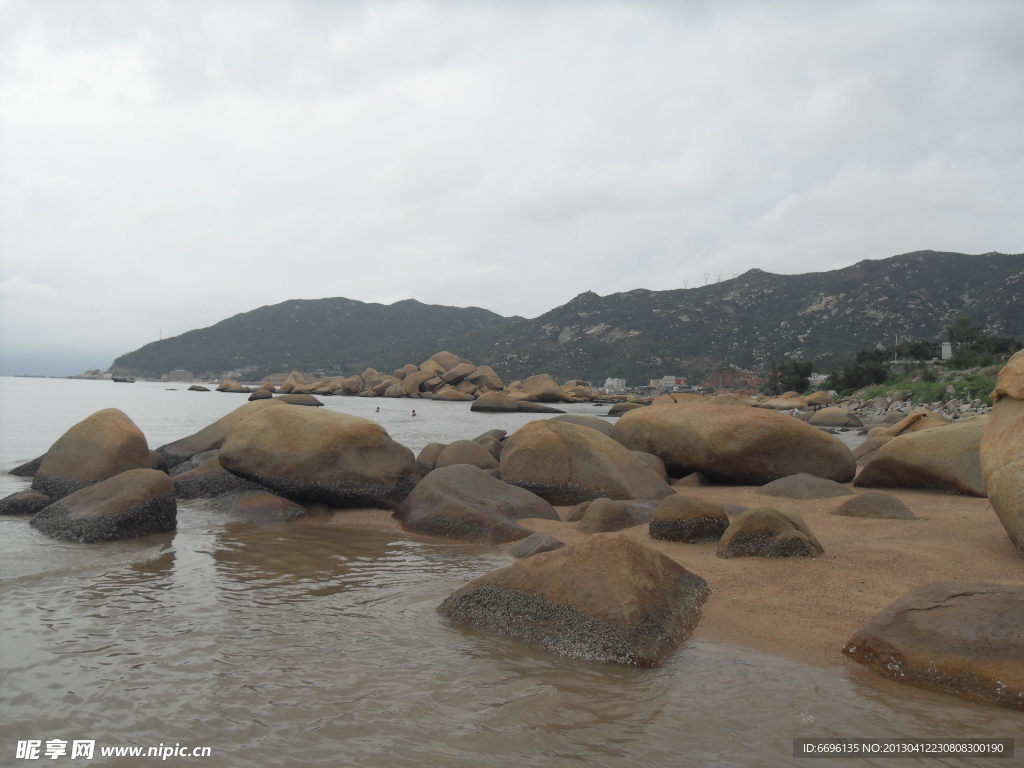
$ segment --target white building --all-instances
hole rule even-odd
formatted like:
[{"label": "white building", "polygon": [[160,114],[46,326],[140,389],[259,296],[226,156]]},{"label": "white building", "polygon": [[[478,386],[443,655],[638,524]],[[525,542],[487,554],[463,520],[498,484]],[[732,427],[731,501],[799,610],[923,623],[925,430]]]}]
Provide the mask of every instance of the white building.
[{"label": "white building", "polygon": [[604,388],[608,394],[624,393],[626,386],[626,380],[621,378],[614,378],[610,377],[605,379]]}]

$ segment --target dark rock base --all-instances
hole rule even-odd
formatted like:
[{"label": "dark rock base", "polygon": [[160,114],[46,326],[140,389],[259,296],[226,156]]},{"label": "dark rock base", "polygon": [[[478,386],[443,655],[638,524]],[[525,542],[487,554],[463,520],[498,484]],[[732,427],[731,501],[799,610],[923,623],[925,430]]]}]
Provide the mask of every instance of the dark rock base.
[{"label": "dark rock base", "polygon": [[685,590],[686,597],[672,603],[672,609],[664,615],[646,615],[635,624],[624,626],[601,622],[568,605],[555,605],[541,596],[494,587],[480,587],[463,594],[454,593],[437,608],[440,613],[455,622],[477,628],[497,631],[539,646],[550,652],[572,658],[601,662],[612,662],[634,666],[655,666],[687,638],[699,620],[703,600],[707,595],[706,581],[689,574],[703,586]]},{"label": "dark rock base", "polygon": [[46,535],[59,540],[92,543],[140,537],[152,533],[172,531],[176,529],[176,504],[174,494],[168,493],[153,498],[149,501],[118,515],[97,515],[72,519],[69,511],[58,501],[48,506],[31,519],[30,525]]},{"label": "dark rock base", "polygon": [[649,525],[649,535],[653,539],[687,543],[712,543],[720,540],[729,523],[725,520],[714,518],[698,518],[686,520],[652,520]]}]

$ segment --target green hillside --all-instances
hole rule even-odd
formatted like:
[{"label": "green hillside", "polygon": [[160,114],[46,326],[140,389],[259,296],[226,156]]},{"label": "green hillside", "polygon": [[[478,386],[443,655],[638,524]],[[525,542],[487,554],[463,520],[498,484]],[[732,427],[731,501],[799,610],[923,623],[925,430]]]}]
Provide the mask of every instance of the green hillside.
[{"label": "green hillside", "polygon": [[210,327],[151,344],[116,359],[113,371],[153,377],[177,368],[215,376],[227,370],[248,370],[250,379],[267,373],[294,370],[353,373],[370,366],[385,371],[423,359],[444,348],[481,364],[489,364],[507,381],[543,371],[559,378],[582,378],[597,382],[614,375],[634,384],[665,375],[701,376],[729,364],[764,370],[772,360],[795,356],[815,362],[820,371],[864,348],[911,339],[939,339],[950,322],[964,314],[986,334],[1024,338],[1024,254],[970,255],[921,251],[826,272],[782,276],[754,269],[736,278],[696,288],[659,291],[637,290],[602,297],[589,292],[534,319],[505,318],[483,309],[443,307],[407,300],[388,306],[338,298],[290,301],[241,314]]},{"label": "green hillside", "polygon": [[409,362],[419,362],[440,349],[451,345],[469,333],[502,325],[511,320],[484,309],[447,307],[407,300],[388,305],[361,302],[342,298],[330,298],[315,300],[291,300],[233,316],[214,325],[155,342],[115,359],[111,371],[139,376],[158,376],[175,369],[184,369],[205,377],[217,377],[227,370],[247,370],[248,379],[272,373],[295,370],[351,374],[372,366],[388,372]]}]

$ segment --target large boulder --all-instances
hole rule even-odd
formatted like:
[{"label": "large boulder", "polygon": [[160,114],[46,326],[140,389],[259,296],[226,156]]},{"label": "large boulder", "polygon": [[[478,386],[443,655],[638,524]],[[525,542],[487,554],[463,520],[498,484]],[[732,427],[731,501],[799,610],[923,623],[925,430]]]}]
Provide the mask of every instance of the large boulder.
[{"label": "large boulder", "polygon": [[721,506],[695,498],[677,494],[663,500],[655,510],[649,525],[649,535],[654,539],[688,543],[702,543],[719,541],[722,535],[729,525],[729,517]]},{"label": "large boulder", "polygon": [[869,437],[853,449],[852,453],[858,467],[863,467],[876,455],[881,446],[896,438],[886,435],[880,435],[873,437]]},{"label": "large boulder", "polygon": [[176,506],[173,483],[166,473],[150,469],[132,469],[73,493],[46,507],[31,519],[30,525],[51,538],[67,541],[96,542],[133,538],[153,533],[175,530],[176,524]]},{"label": "large boulder", "polygon": [[845,486],[835,482],[804,473],[800,473],[775,480],[766,484],[757,491],[758,494],[775,497],[805,500],[832,498],[851,495],[855,493]]},{"label": "large boulder", "polygon": [[451,385],[455,385],[472,374],[478,369],[472,363],[464,362],[457,364],[440,376],[445,382]]},{"label": "large boulder", "polygon": [[491,367],[485,365],[476,367],[476,371],[467,377],[469,381],[481,388],[485,387],[491,390],[499,390],[504,388],[504,384]]},{"label": "large boulder", "polygon": [[145,436],[130,418],[120,410],[111,408],[98,411],[72,427],[53,444],[45,455],[33,479],[31,487],[54,500],[129,470],[146,468],[150,466],[149,448]]},{"label": "large boulder", "polygon": [[887,427],[875,427],[869,430],[869,437],[882,436],[896,437],[908,432],[915,432],[948,426],[950,422],[940,414],[925,410],[917,410],[900,418],[894,423]]},{"label": "large boulder", "polygon": [[940,428],[906,432],[882,445],[857,476],[854,485],[860,487],[882,487],[941,491],[976,496],[986,496],[979,455],[980,445],[987,426],[987,419],[979,418]]},{"label": "large boulder", "polygon": [[920,586],[910,591],[873,618],[853,635],[843,650],[848,656],[879,674],[901,683],[943,691],[968,699],[1024,710],[1024,586],[954,581]]},{"label": "large boulder", "polygon": [[665,556],[637,542],[611,535],[596,535],[583,542],[521,560],[506,568],[484,575],[449,596],[437,610],[456,623],[507,634],[562,656],[637,666],[656,666],[689,637],[701,617],[701,606],[710,593],[706,582]]},{"label": "large boulder", "polygon": [[631,501],[600,498],[591,502],[580,520],[578,531],[589,534],[607,533],[647,524],[651,521],[655,509],[658,505],[658,501],[635,500]]},{"label": "large boulder", "polygon": [[311,394],[306,393],[277,395],[273,399],[286,404],[303,406],[318,407],[323,406],[323,402],[319,400]]},{"label": "large boulder", "polygon": [[613,428],[612,437],[627,448],[654,454],[662,458],[671,476],[682,476],[697,470],[715,480],[731,483],[760,485],[782,477],[803,472],[842,483],[852,480],[857,468],[849,449],[838,439],[786,414],[758,408],[727,408],[700,404],[653,407],[631,411],[621,416]]},{"label": "large boulder", "polygon": [[281,385],[277,391],[281,394],[288,394],[293,392],[297,389],[304,390],[307,385],[303,375],[299,372],[292,372]]},{"label": "large boulder", "polygon": [[561,388],[549,374],[538,374],[527,378],[522,383],[522,392],[534,396],[541,402],[573,402],[575,399]]},{"label": "large boulder", "polygon": [[840,407],[825,407],[818,411],[813,413],[808,420],[808,423],[815,426],[828,427],[859,427],[863,426],[862,421],[854,414]]},{"label": "large boulder", "polygon": [[452,370],[463,361],[459,356],[447,351],[441,351],[431,356],[429,360],[434,362],[445,372]]},{"label": "large boulder", "polygon": [[582,501],[604,497],[615,499],[662,499],[673,492],[670,486],[649,467],[612,439],[593,429],[576,425],[548,420],[529,422],[507,439],[501,455],[500,474],[505,481],[528,489],[556,504],[575,504]]},{"label": "large boulder", "polygon": [[466,394],[451,386],[445,386],[434,392],[433,397],[434,401],[465,402],[470,402],[475,399],[472,395]]},{"label": "large boulder", "polygon": [[395,442],[379,424],[359,417],[318,409],[282,407],[266,409],[240,421],[231,430],[224,441],[218,458],[222,466],[229,471],[295,500],[324,503],[334,507],[392,507],[411,491],[420,475],[414,457],[409,449]]},{"label": "large boulder", "polygon": [[488,449],[474,440],[457,440],[444,447],[438,455],[435,461],[435,466],[439,468],[461,464],[468,464],[486,470],[498,469],[498,462]]},{"label": "large boulder", "polygon": [[858,494],[842,503],[832,512],[836,515],[863,518],[886,519],[918,520],[917,516],[899,499],[887,492],[870,490]]},{"label": "large boulder", "polygon": [[571,414],[563,415],[552,417],[551,421],[558,421],[588,427],[596,430],[607,436],[611,436],[612,424],[596,416],[591,416]]},{"label": "large boulder", "polygon": [[825,551],[800,517],[769,507],[756,507],[741,513],[735,517],[722,535],[717,552],[718,557],[727,559],[752,556],[771,558],[798,557],[818,557]]},{"label": "large boulder", "polygon": [[244,393],[249,391],[248,388],[244,387],[237,381],[233,379],[223,379],[215,390],[219,392],[240,393]]},{"label": "large boulder", "polygon": [[606,415],[610,417],[618,417],[627,412],[647,407],[649,407],[641,403],[625,402],[617,403],[611,407]]},{"label": "large boulder", "polygon": [[524,539],[533,532],[516,522],[528,518],[559,520],[557,513],[549,503],[533,493],[498,480],[479,468],[465,463],[437,469],[427,475],[399,506],[393,516],[408,532],[491,543],[500,543]]},{"label": "large boulder", "polygon": [[504,393],[498,392],[487,392],[476,399],[470,409],[474,412],[518,412],[541,413],[565,413],[559,409],[533,402],[515,399]]},{"label": "large boulder", "polygon": [[236,409],[220,419],[192,435],[162,446],[155,450],[164,458],[171,469],[200,453],[219,448],[228,432],[239,422],[270,407],[283,407],[287,404],[275,399],[248,403]]},{"label": "large boulder", "polygon": [[985,488],[991,504],[1011,540],[1020,553],[1024,556],[1024,352],[1017,352],[1000,372],[993,395],[994,405],[981,446],[980,458]]}]

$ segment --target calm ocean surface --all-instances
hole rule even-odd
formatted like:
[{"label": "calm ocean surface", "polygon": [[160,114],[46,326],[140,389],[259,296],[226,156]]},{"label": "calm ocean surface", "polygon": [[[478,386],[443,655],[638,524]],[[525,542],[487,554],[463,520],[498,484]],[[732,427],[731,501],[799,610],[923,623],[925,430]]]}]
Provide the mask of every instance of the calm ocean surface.
[{"label": "calm ocean surface", "polygon": [[[228,518],[196,501],[179,505],[177,532],[100,545],[63,544],[37,534],[24,518],[0,516],[0,766],[34,764],[15,757],[18,740],[96,740],[95,758],[45,760],[46,765],[145,765],[145,759],[99,757],[100,746],[209,746],[213,755],[205,759],[168,758],[166,763],[212,766],[658,766],[891,765],[886,760],[796,760],[792,756],[793,737],[1016,737],[1017,759],[903,759],[897,765],[1019,765],[1024,744],[1024,715],[896,685],[849,666],[825,670],[736,647],[692,639],[657,670],[636,670],[560,659],[508,639],[446,627],[433,610],[452,590],[512,559],[477,546],[428,544],[389,534],[257,525]],[[186,392],[187,385],[0,378],[0,494],[29,487],[5,471],[42,453],[71,425],[101,408],[119,407],[141,427],[153,448],[191,433],[246,402],[242,395]],[[472,437],[497,426],[512,431],[539,415],[472,414],[467,403],[324,397],[327,408],[375,419],[415,453],[428,442]],[[575,404],[570,411],[598,416],[607,409]]]}]

